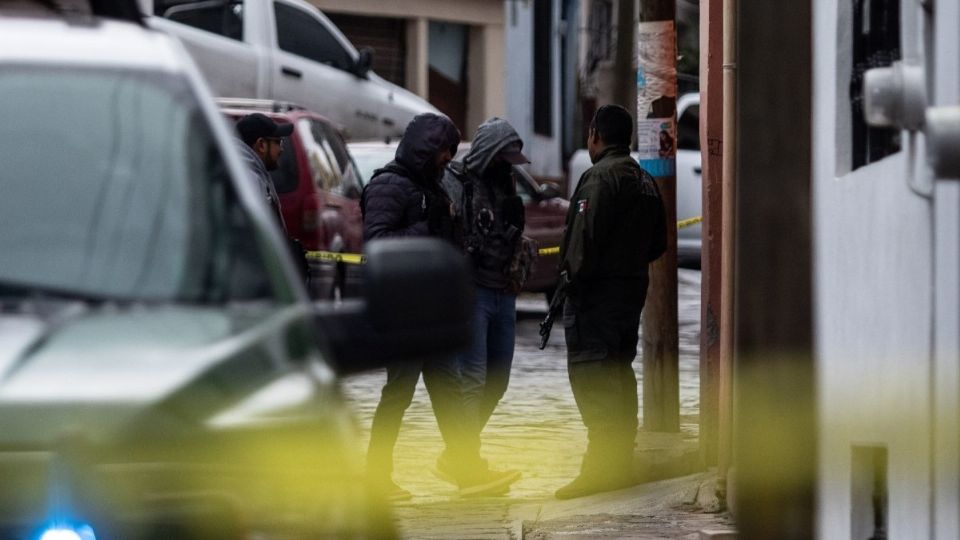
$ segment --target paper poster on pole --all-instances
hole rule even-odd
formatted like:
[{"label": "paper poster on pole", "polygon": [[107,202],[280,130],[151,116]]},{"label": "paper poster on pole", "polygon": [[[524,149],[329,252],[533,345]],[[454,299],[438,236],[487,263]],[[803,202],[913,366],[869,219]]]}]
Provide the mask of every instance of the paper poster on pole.
[{"label": "paper poster on pole", "polygon": [[676,33],[673,21],[639,22],[638,41],[637,97],[638,152],[640,160],[654,160],[673,159],[676,155],[676,100],[677,88],[676,65]]}]

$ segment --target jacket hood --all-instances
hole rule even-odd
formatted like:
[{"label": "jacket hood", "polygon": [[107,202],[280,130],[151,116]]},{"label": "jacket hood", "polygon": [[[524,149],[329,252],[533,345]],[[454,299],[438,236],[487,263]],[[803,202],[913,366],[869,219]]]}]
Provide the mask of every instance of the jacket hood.
[{"label": "jacket hood", "polygon": [[416,176],[413,180],[418,181],[425,179],[437,180],[440,172],[435,170],[435,161],[437,153],[443,149],[449,148],[453,156],[460,141],[460,133],[450,119],[442,115],[431,113],[423,113],[418,115],[409,123],[399,144],[395,156],[395,161]]},{"label": "jacket hood", "polygon": [[496,117],[489,119],[479,126],[476,132],[469,152],[463,160],[464,167],[477,178],[481,177],[495,155],[506,146],[513,143],[518,143],[522,146],[522,141],[515,129],[506,120]]}]

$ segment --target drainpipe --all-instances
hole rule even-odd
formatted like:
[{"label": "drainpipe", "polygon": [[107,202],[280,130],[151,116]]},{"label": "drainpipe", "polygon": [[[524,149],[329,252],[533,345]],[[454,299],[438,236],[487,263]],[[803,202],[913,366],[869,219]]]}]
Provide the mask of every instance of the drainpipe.
[{"label": "drainpipe", "polygon": [[723,100],[722,215],[720,350],[718,472],[725,491],[728,484],[729,472],[733,462],[732,447],[733,423],[733,390],[734,312],[735,234],[736,198],[737,96],[736,92],[737,62],[736,42],[737,0],[723,0]]}]

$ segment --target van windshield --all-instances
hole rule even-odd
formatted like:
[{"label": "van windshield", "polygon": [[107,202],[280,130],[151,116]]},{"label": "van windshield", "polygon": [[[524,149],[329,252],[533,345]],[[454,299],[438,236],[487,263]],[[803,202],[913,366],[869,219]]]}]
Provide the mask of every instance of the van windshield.
[{"label": "van windshield", "polygon": [[0,179],[3,187],[0,208],[0,291],[48,291],[101,298],[170,302],[215,302],[271,296],[269,281],[248,217],[237,203],[220,152],[186,82],[164,74],[62,67],[58,68],[6,68],[0,75],[0,141]]}]

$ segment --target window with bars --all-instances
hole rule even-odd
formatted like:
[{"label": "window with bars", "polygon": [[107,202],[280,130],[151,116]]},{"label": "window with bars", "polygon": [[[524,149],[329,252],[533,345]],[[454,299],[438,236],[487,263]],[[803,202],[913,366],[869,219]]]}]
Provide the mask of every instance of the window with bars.
[{"label": "window with bars", "polygon": [[869,69],[888,66],[900,59],[900,0],[853,0],[852,33],[852,65],[849,92],[851,104],[851,144],[852,169],[860,168],[901,150],[900,131],[895,129],[870,127],[866,124],[863,109],[863,85],[864,73]]},{"label": "window with bars", "polygon": [[533,114],[533,121],[535,133],[547,136],[553,136],[553,4],[553,0],[534,0],[534,32],[533,43],[534,47]]}]

